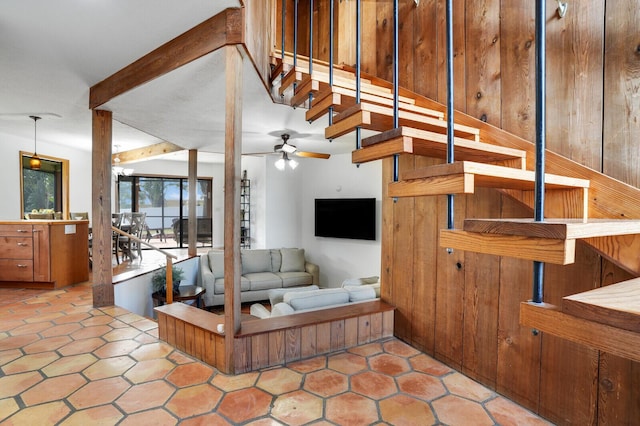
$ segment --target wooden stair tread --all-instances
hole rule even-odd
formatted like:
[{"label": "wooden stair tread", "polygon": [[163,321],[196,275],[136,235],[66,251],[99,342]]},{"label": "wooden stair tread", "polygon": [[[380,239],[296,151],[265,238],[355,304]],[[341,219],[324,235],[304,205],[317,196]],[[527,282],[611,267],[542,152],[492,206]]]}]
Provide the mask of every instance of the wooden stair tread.
[{"label": "wooden stair tread", "polygon": [[640,278],[635,278],[630,280],[602,287],[585,292],[564,297],[562,303],[562,311],[568,314],[616,327],[640,333]]},{"label": "wooden stair tread", "polygon": [[[404,126],[389,130],[362,140],[362,148],[352,152],[352,162],[357,164],[376,160],[403,153],[440,158],[446,158],[447,150],[447,135]],[[455,156],[462,160],[470,160],[492,162],[519,159],[520,168],[523,168],[526,155],[526,151],[473,141],[461,138],[455,138],[454,144]]]},{"label": "wooden stair tread", "polygon": [[640,234],[640,220],[590,219],[586,222],[579,219],[562,219],[554,218],[546,219],[542,222],[537,222],[530,218],[522,218],[518,219],[465,219],[463,227],[464,231],[489,234],[516,235],[530,237],[570,240],[621,235]]},{"label": "wooden stair tread", "polygon": [[[333,139],[353,131],[356,126],[368,129],[382,132],[393,128],[393,109],[389,107],[365,102],[361,102],[335,116],[333,126],[328,126],[325,130],[325,137],[329,139]],[[446,133],[447,129],[447,125],[446,121],[432,117],[401,110],[399,110],[398,115],[401,126],[406,126],[441,133]],[[479,129],[463,125],[454,124],[454,132],[456,136],[477,141],[479,138]],[[339,123],[344,120],[347,123]]]},{"label": "wooden stair tread", "polygon": [[640,363],[640,333],[634,332],[600,323],[596,321],[591,321],[562,312],[558,307],[546,303],[538,304],[530,302],[521,302],[520,307],[520,324],[574,342],[584,345],[621,357],[635,361]]}]

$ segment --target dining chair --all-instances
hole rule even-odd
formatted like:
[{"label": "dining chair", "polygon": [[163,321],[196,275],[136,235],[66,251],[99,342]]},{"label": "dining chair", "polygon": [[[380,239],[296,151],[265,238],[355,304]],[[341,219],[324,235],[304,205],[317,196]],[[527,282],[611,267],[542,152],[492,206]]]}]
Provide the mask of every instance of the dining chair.
[{"label": "dining chair", "polygon": [[[120,262],[118,252],[118,244],[120,235],[114,231],[112,234],[112,238],[113,242],[112,244],[113,250],[113,254],[115,254],[117,264],[121,263]],[[112,213],[112,226],[118,229],[121,229],[121,225],[123,217],[123,213]]]},{"label": "dining chair", "polygon": [[[123,217],[120,229],[127,233],[140,239],[142,238],[144,228],[146,219],[146,213],[134,212],[123,213]],[[136,257],[134,252],[137,252],[137,256],[141,259],[142,257],[141,246],[138,241],[134,240],[127,236],[119,235],[118,242],[118,248],[122,253],[124,255],[128,256],[131,261]]]}]

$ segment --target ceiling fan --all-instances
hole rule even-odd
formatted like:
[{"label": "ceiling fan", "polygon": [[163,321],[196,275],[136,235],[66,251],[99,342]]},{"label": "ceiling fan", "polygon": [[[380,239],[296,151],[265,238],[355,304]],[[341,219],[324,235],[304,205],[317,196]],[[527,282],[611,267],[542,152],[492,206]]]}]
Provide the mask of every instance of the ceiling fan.
[{"label": "ceiling fan", "polygon": [[291,169],[295,169],[299,163],[289,156],[296,156],[309,158],[326,159],[330,158],[330,154],[298,150],[297,147],[289,142],[293,134],[297,138],[301,138],[309,135],[300,134],[285,131],[283,132],[270,132],[269,135],[281,137],[282,142],[274,145],[273,150],[268,152],[254,153],[256,155],[272,154],[275,153],[281,157],[275,162],[275,167],[280,170],[284,170],[288,164]]}]

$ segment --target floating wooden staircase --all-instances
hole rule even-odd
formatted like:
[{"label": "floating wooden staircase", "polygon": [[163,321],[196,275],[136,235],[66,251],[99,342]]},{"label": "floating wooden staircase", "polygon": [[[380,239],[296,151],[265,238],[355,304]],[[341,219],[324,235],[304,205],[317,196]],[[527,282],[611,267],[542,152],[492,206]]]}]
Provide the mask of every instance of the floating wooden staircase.
[{"label": "floating wooden staircase", "polygon": [[[580,240],[617,265],[636,276],[640,276],[640,219],[640,196],[639,190],[547,150],[545,181],[545,222],[536,222],[531,219],[466,219],[461,230],[440,230],[440,246],[456,249],[565,265],[574,262],[576,241]],[[332,139],[348,134],[359,128],[381,132],[362,141],[361,148],[352,152],[352,162],[359,164],[399,155],[416,155],[445,159],[447,147],[445,106],[401,88],[398,112],[400,127],[393,128],[393,99],[390,83],[368,75],[363,75],[361,102],[355,104],[355,75],[349,67],[341,66],[332,86],[328,86],[328,67],[321,65],[317,74],[314,67],[313,76],[308,75],[308,69],[301,66],[289,70],[281,80],[277,91],[281,96],[297,81],[292,97],[295,106],[307,103],[307,121],[314,121],[333,111],[332,124],[325,129],[325,138]],[[533,169],[535,150],[533,144],[465,114],[456,111],[454,129],[456,162],[399,173],[400,181],[389,183],[388,193],[391,198],[473,193],[476,187],[494,188],[533,209],[535,175]],[[640,362],[640,278],[587,292],[566,297],[561,307],[525,302],[521,305],[521,324]],[[308,101],[310,92],[314,96],[310,106]],[[277,59],[275,70],[281,69]]]}]

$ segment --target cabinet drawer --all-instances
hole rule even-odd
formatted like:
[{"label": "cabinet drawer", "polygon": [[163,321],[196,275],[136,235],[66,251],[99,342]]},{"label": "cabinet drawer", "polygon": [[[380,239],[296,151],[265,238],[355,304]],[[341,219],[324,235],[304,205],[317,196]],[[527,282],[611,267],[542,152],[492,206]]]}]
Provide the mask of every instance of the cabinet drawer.
[{"label": "cabinet drawer", "polygon": [[33,259],[33,239],[31,237],[10,237],[2,236],[0,239],[0,259]]},{"label": "cabinet drawer", "polygon": [[4,259],[0,259],[0,281],[33,281],[33,260]]},{"label": "cabinet drawer", "polygon": [[33,230],[32,225],[28,224],[22,224],[18,225],[0,224],[0,236],[14,236],[31,237]]}]

